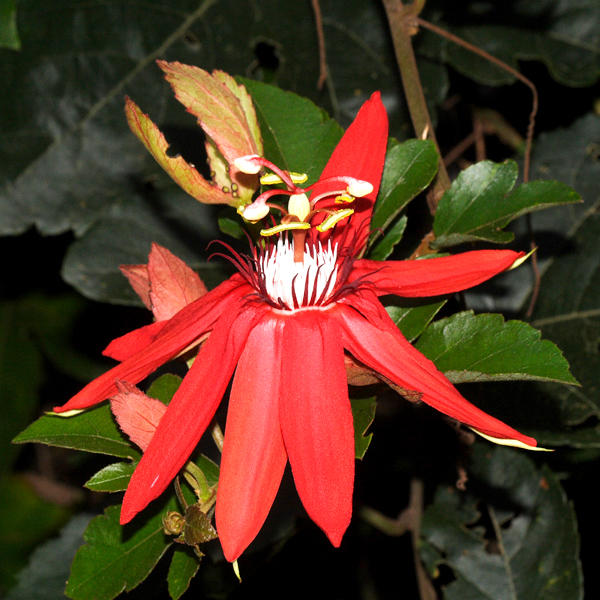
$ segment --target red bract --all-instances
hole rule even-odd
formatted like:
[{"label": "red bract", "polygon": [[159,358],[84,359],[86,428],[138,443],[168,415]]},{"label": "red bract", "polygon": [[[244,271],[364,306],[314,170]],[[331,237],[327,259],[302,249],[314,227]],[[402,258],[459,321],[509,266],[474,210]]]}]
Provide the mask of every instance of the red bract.
[{"label": "red bract", "polygon": [[[290,199],[288,214],[280,227],[262,231],[265,235],[290,230],[295,240],[280,239],[247,257],[236,255],[232,258],[239,272],[165,321],[152,325],[142,335],[135,331],[112,343],[113,353],[123,362],[95,380],[57,411],[86,408],[116,394],[119,379],[135,384],[163,364],[209,335],[166,411],[129,484],[122,507],[121,522],[126,523],[164,490],[187,460],[209,424],[235,370],[228,411],[216,508],[216,524],[226,558],[233,562],[252,541],[268,515],[288,459],[298,492],[307,513],[337,547],[351,519],[354,466],[353,420],[348,396],[345,357],[348,352],[357,362],[441,412],[493,438],[520,445],[535,446],[537,442],[471,405],[433,364],[405,340],[376,297],[383,294],[417,297],[445,294],[471,287],[512,266],[523,254],[507,250],[473,252],[425,260],[380,262],[356,258],[364,248],[366,229],[381,179],[387,139],[387,116],[377,93],[365,104],[335,150],[319,182],[303,191],[283,172]],[[249,214],[264,215],[270,208],[265,195],[250,206]],[[256,171],[267,162],[257,157],[244,157],[238,166]]]}]

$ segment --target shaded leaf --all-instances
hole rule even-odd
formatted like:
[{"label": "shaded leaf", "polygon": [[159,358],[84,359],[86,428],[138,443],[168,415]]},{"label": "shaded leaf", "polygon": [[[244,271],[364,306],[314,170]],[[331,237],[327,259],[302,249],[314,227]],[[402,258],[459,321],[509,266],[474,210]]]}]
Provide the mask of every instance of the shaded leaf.
[{"label": "shaded leaf", "polygon": [[0,421],[0,445],[3,449],[0,461],[0,473],[7,472],[19,449],[10,446],[10,440],[29,422],[35,410],[38,390],[42,382],[42,357],[31,337],[30,324],[23,314],[23,301],[5,301],[0,303],[0,394],[4,407],[5,414]]},{"label": "shaded leaf", "polygon": [[577,382],[569,371],[569,365],[560,351],[551,341],[541,339],[541,333],[525,322],[513,320],[506,322],[500,314],[486,314],[476,315],[471,311],[465,311],[435,322],[427,328],[416,343],[416,347],[435,363],[438,368],[454,383],[479,381],[524,380],[544,380],[575,384]]},{"label": "shaded leaf", "polygon": [[35,546],[56,532],[65,522],[69,516],[69,510],[40,498],[29,483],[24,478],[8,475],[0,478],[0,541],[0,586],[5,589],[11,586],[18,571],[26,565],[28,557]]},{"label": "shaded leaf", "polygon": [[17,29],[17,21],[16,0],[0,0],[0,47],[8,48],[14,50],[20,50],[21,45]]},{"label": "shaded leaf", "polygon": [[167,578],[169,594],[172,600],[178,600],[188,589],[192,578],[196,575],[200,565],[198,557],[190,551],[186,549],[176,547],[172,557]]},{"label": "shaded leaf", "polygon": [[39,418],[16,437],[12,442],[19,443],[34,442],[97,453],[107,454],[123,458],[140,459],[140,452],[132,447],[120,432],[111,415],[108,404],[104,404],[73,416],[65,417],[52,414],[47,414]]},{"label": "shaded leaf", "polygon": [[123,591],[129,591],[134,588],[148,576],[162,556],[172,543],[163,533],[162,514],[163,510],[158,510],[140,526],[136,524],[123,528],[119,523],[120,506],[110,506],[105,510],[104,514],[93,519],[84,533],[85,544],[78,551],[73,562],[65,593],[74,600],[110,600]]},{"label": "shaded leaf", "polygon": [[93,491],[100,492],[118,492],[126,489],[137,463],[131,462],[119,462],[108,465],[92,476],[84,485],[84,486]]},{"label": "shaded leaf", "polygon": [[399,213],[413,198],[427,187],[437,172],[438,164],[438,154],[432,141],[412,139],[388,148],[380,189],[373,213],[371,227],[374,231],[372,242],[381,234],[381,230],[385,230]]},{"label": "shaded leaf", "polygon": [[[578,557],[579,542],[574,511],[556,477],[548,467],[538,469],[526,454],[501,448],[493,448],[477,443],[470,471],[469,493],[462,493],[452,488],[439,488],[433,503],[426,509],[422,524],[422,534],[429,547],[422,556],[431,572],[435,572],[438,564],[445,564],[452,569],[455,580],[444,588],[445,600],[508,600],[516,598],[543,598],[547,600],[580,600],[583,596],[581,568]],[[479,506],[484,509],[491,523],[489,532],[479,525]]]},{"label": "shaded leaf", "polygon": [[28,565],[17,574],[18,582],[5,598],[5,600],[56,600],[64,597],[64,586],[69,574],[70,564],[75,553],[83,541],[83,533],[90,520],[90,515],[81,514],[73,517],[61,531],[59,537],[46,542],[38,547],[30,557]]},{"label": "shaded leaf", "polygon": [[364,458],[371,441],[373,434],[366,432],[374,420],[377,402],[375,397],[369,398],[351,398],[351,405],[354,425],[355,447],[355,456],[358,460]]}]

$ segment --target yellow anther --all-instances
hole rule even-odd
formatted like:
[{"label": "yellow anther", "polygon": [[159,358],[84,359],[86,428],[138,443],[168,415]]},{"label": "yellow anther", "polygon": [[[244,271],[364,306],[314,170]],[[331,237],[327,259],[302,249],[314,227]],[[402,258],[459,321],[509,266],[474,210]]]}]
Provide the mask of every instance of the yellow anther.
[{"label": "yellow anther", "polygon": [[531,446],[520,441],[519,440],[511,439],[498,438],[485,434],[478,430],[470,426],[470,429],[485,439],[496,444],[515,447],[529,450],[534,451],[538,451],[551,452],[554,450],[535,446]]},{"label": "yellow anther", "polygon": [[348,193],[356,198],[364,197],[371,193],[374,189],[372,184],[366,181],[360,180],[355,180],[348,184],[347,189]]},{"label": "yellow anther", "polygon": [[526,261],[533,253],[537,251],[537,248],[535,248],[529,252],[525,255],[517,259],[507,270],[512,270],[518,267]]},{"label": "yellow anther", "polygon": [[[260,181],[261,185],[274,185],[283,183],[281,178],[277,174],[273,173],[266,173],[260,177]],[[288,172],[290,178],[294,184],[301,184],[306,182],[308,178],[308,175],[304,173]]]},{"label": "yellow anther", "polygon": [[350,203],[354,201],[355,199],[354,197],[346,193],[342,193],[335,198],[335,203],[341,204],[346,203]]},{"label": "yellow anther", "polygon": [[282,182],[281,178],[277,175],[273,173],[266,173],[260,177],[260,181],[261,185],[274,185],[282,183]]},{"label": "yellow anther", "polygon": [[308,180],[308,176],[306,173],[290,172],[289,173],[290,177],[292,180],[294,184],[300,184],[304,183]]},{"label": "yellow anther", "polygon": [[271,228],[261,230],[260,234],[263,236],[269,236],[277,234],[286,231],[291,230],[295,230],[310,229],[310,224],[303,222],[291,222],[287,223],[280,224]]},{"label": "yellow anther", "polygon": [[320,224],[316,227],[318,231],[323,232],[330,229],[335,226],[338,222],[354,213],[354,209],[342,209],[331,214]]},{"label": "yellow anther", "polygon": [[288,213],[297,217],[298,217],[299,221],[305,221],[309,214],[311,209],[309,200],[306,194],[302,193],[300,194],[294,194],[290,196],[288,203]]}]

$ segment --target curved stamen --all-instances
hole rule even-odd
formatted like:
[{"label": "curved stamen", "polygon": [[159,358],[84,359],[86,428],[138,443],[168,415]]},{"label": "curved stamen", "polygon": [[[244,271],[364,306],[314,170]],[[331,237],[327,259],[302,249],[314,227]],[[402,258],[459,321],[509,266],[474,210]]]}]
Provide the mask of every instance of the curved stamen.
[{"label": "curved stamen", "polygon": [[248,174],[257,174],[260,170],[261,167],[266,167],[278,176],[283,183],[285,183],[289,190],[295,193],[302,193],[302,189],[297,187],[288,173],[275,165],[266,159],[257,155],[246,155],[248,156],[239,157],[234,160],[234,165],[241,171]]}]

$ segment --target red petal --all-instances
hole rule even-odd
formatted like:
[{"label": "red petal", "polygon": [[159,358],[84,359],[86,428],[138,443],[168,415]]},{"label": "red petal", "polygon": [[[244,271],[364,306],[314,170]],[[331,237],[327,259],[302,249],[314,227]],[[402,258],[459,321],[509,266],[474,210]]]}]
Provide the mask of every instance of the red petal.
[{"label": "red petal", "polygon": [[[372,308],[378,327],[373,325],[351,308],[341,306],[335,315],[342,329],[344,346],[360,361],[402,388],[420,393],[422,401],[445,414],[477,429],[490,436],[505,439],[515,439],[531,446],[536,446],[537,442],[532,438],[524,435],[497,419],[480,410],[464,399],[445,376],[436,368],[434,364],[417,350],[405,339],[386,314],[378,301],[374,298]],[[388,325],[380,326],[384,318]]]},{"label": "red petal", "polygon": [[281,427],[297,490],[308,515],[326,534],[334,546],[338,547],[351,518],[354,471],[354,444],[353,421],[348,394],[340,330],[325,311],[299,311],[285,319],[285,345],[283,349],[281,366],[282,384],[280,403]]},{"label": "red petal", "polygon": [[119,361],[123,361],[135,354],[142,348],[146,347],[154,341],[157,336],[167,323],[167,321],[158,321],[132,331],[111,341],[109,345],[103,350],[102,354]]},{"label": "red petal", "polygon": [[134,386],[126,382],[117,382],[118,393],[112,397],[110,403],[112,411],[122,431],[138,446],[143,450],[147,448],[155,432],[162,417],[167,409],[166,405],[157,399],[151,398]]},{"label": "red petal", "polygon": [[150,502],[161,494],[188,459],[211,420],[228,384],[249,333],[260,317],[265,308],[250,305],[244,309],[225,313],[217,323],[211,335],[200,351],[191,368],[170,403],[151,442],[134,472],[124,497],[120,520],[121,524],[127,523]]},{"label": "red petal", "polygon": [[169,319],[184,307],[208,293],[206,287],[198,275],[180,259],[165,248],[153,242],[149,256],[148,269],[150,284],[150,298],[153,313],[157,321]]},{"label": "red petal", "polygon": [[276,317],[262,322],[251,331],[238,364],[230,396],[216,507],[216,524],[225,557],[230,561],[235,561],[256,536],[265,520],[278,490],[287,460],[287,456],[282,439],[279,418],[279,408],[282,338],[283,322]]},{"label": "red petal", "polygon": [[54,407],[54,412],[64,412],[69,410],[86,408],[104,400],[117,392],[115,382],[122,379],[134,385],[160,366],[177,355],[197,340],[211,328],[220,315],[234,309],[241,298],[248,294],[250,288],[237,273],[202,298],[184,308],[166,323],[154,341],[139,348],[123,362],[94,380],[61,407]]},{"label": "red petal", "polygon": [[[375,92],[364,104],[336,147],[318,180],[339,176],[348,176],[367,181],[373,185],[373,191],[365,197],[356,200],[351,207],[356,211],[348,223],[348,242],[354,233],[361,234],[367,228],[378,192],[384,164],[388,137],[388,121],[386,111],[381,101],[380,92]],[[313,189],[312,196],[339,189],[339,183],[317,183]],[[333,231],[333,235],[340,238],[346,228],[339,223]]]},{"label": "red petal", "polygon": [[390,261],[356,260],[348,281],[353,281],[361,277],[373,284],[374,291],[379,295],[393,294],[406,297],[421,297],[442,295],[459,291],[478,285],[508,268],[518,259],[524,256],[524,252],[516,252],[509,250],[481,250],[462,253],[451,256],[416,260]]}]

